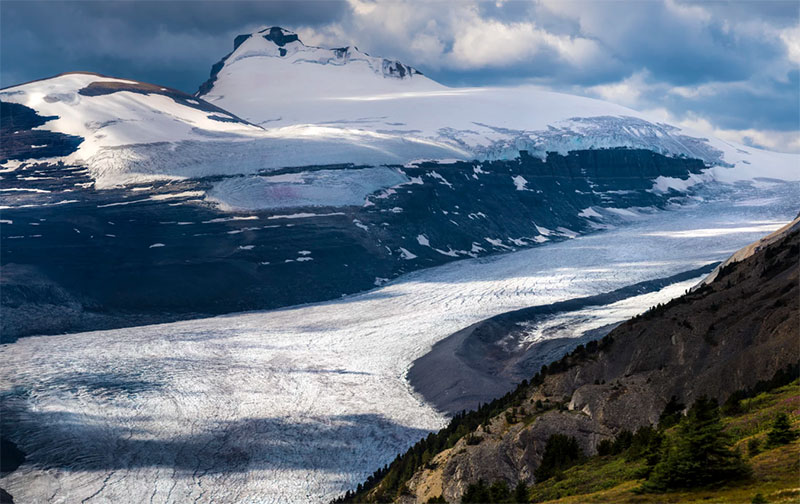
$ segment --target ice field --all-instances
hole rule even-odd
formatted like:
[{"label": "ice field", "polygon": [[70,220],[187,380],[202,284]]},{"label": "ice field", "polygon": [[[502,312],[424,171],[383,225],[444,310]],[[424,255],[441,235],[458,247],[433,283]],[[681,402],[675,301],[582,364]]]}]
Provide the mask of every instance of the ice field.
[{"label": "ice field", "polygon": [[[2,431],[28,455],[27,462],[0,482],[19,502],[220,502],[325,502],[352,487],[431,430],[441,428],[447,420],[413,393],[404,377],[412,361],[426,352],[435,342],[468,325],[500,312],[610,291],[640,281],[664,277],[717,261],[791,220],[798,213],[800,188],[796,183],[760,183],[681,208],[636,216],[627,225],[582,237],[489,258],[464,260],[410,274],[372,291],[331,302],[160,325],[66,335],[25,338],[1,347]],[[663,300],[649,294],[640,310]],[[635,312],[628,306],[618,311],[620,319]],[[676,289],[663,289],[662,296],[676,295]]]}]

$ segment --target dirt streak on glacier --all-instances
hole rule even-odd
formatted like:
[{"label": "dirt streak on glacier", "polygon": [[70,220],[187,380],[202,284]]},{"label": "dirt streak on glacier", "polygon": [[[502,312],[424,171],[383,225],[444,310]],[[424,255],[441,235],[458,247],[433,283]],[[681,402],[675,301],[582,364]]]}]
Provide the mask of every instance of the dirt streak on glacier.
[{"label": "dirt streak on glacier", "polygon": [[[419,438],[444,425],[447,418],[414,394],[404,377],[412,361],[427,352],[435,342],[470,324],[505,311],[605,292],[636,282],[663,277],[715,261],[795,217],[797,184],[786,184],[746,191],[735,202],[717,201],[641,217],[626,227],[496,257],[461,261],[411,274],[373,291],[331,302],[153,326],[24,339],[1,348],[2,431],[28,454],[28,463],[0,479],[0,485],[22,502],[249,502],[323,502],[353,486]],[[759,205],[767,197],[774,203]]]}]

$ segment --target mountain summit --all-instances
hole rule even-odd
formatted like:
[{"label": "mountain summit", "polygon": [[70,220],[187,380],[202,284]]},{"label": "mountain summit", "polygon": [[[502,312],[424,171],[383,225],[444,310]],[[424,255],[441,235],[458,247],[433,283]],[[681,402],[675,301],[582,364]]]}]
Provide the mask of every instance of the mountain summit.
[{"label": "mountain summit", "polygon": [[719,168],[714,175],[727,180],[752,178],[753,154],[763,159],[773,178],[792,179],[794,158],[704,137],[700,132],[665,124],[657,118],[619,105],[590,98],[545,91],[532,86],[452,88],[428,78],[414,68],[395,60],[371,56],[355,47],[322,48],[304,44],[295,32],[272,26],[235,37],[233,50],[212,67],[210,78],[200,86],[196,96],[268,131],[270,136],[299,138],[317,144],[322,140],[335,142],[338,148],[352,150],[369,143],[369,155],[356,161],[374,163],[401,163],[420,158],[483,159],[514,159],[522,149],[544,160],[547,152],[567,153],[573,150],[625,147],[694,158]]},{"label": "mountain summit", "polygon": [[354,46],[327,48],[305,45],[294,32],[274,26],[262,28],[252,33],[239,35],[234,40],[234,50],[212,66],[210,78],[200,86],[196,96],[213,98],[229,97],[233,93],[238,95],[269,84],[272,92],[276,82],[291,94],[296,93],[302,96],[345,96],[377,91],[388,92],[420,88],[441,87],[414,68],[396,60],[371,56]]}]

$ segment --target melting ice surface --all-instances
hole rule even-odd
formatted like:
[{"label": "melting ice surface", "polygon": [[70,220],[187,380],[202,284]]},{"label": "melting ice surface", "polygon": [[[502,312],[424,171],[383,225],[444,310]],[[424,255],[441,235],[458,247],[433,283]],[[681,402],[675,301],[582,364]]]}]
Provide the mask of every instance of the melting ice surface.
[{"label": "melting ice surface", "polygon": [[[610,291],[632,283],[670,275],[726,258],[731,252],[781,226],[798,211],[798,184],[767,184],[759,188],[739,188],[724,198],[635,218],[628,225],[571,240],[484,259],[460,261],[411,274],[373,291],[331,302],[153,326],[24,339],[1,348],[0,384],[4,403],[2,430],[28,454],[28,463],[0,480],[0,484],[21,502],[324,502],[353,486],[431,430],[442,427],[447,419],[415,395],[403,377],[412,361],[449,334],[479,320],[504,311]],[[662,301],[650,295],[641,309]],[[631,309],[621,309],[619,317],[630,316]]]}]

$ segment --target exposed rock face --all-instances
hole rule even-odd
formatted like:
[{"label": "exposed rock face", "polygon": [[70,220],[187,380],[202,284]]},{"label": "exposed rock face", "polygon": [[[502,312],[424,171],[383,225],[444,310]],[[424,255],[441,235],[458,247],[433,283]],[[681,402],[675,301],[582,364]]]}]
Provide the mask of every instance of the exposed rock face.
[{"label": "exposed rock face", "polygon": [[[458,259],[502,252],[588,232],[616,218],[609,212],[606,220],[578,215],[587,207],[662,207],[684,194],[651,192],[654,179],[660,176],[685,178],[704,169],[702,161],[662,156],[649,151],[607,150],[548,156],[546,162],[526,155],[517,160],[373,168],[392,172],[405,183],[370,194],[361,205],[285,207],[236,213],[224,212],[201,198],[217,184],[242,178],[219,177],[96,190],[85,169],[59,165],[27,165],[4,175],[0,187],[12,190],[3,193],[5,222],[0,227],[3,269],[27,267],[75,300],[60,304],[70,309],[53,311],[54,302],[35,302],[21,294],[28,287],[16,284],[17,275],[5,275],[3,307],[34,311],[47,308],[53,315],[47,320],[14,318],[3,322],[2,335],[6,340],[25,335],[115,327],[326,300],[370,288],[400,274]],[[319,172],[320,166],[269,172],[291,178]],[[364,169],[345,165],[325,168],[334,177]],[[260,175],[242,183],[265,184]],[[280,186],[280,190],[304,189],[299,184]]]},{"label": "exposed rock face", "polygon": [[28,159],[34,157],[43,157],[65,156],[75,151],[83,140],[81,137],[44,130],[34,129],[57,117],[51,116],[41,116],[34,110],[23,105],[0,101],[0,146],[0,161]]},{"label": "exposed rock face", "polygon": [[[533,472],[540,462],[548,436],[558,433],[576,437],[585,454],[593,455],[600,440],[610,438],[623,429],[634,430],[638,427],[655,423],[671,395],[688,405],[702,394],[724,401],[731,393],[772,377],[777,370],[800,361],[800,278],[800,220],[796,220],[767,245],[720,270],[715,281],[644,315],[628,321],[610,333],[613,343],[606,349],[594,354],[563,372],[547,375],[541,386],[532,387],[517,416],[498,415],[486,426],[462,439],[452,448],[437,455],[429,466],[416,473],[407,484],[412,495],[404,496],[404,502],[425,502],[428,498],[443,495],[448,502],[458,502],[470,483],[502,479],[512,485],[521,480],[534,484]],[[538,400],[561,406],[539,414],[534,403]]]},{"label": "exposed rock face", "polygon": [[[778,369],[800,360],[800,320],[797,300],[800,296],[798,281],[798,261],[800,257],[800,226],[794,225],[782,240],[741,262],[731,264],[708,286],[680,298],[654,314],[630,321],[611,333],[615,341],[612,353],[546,381],[544,388],[545,394],[570,398],[570,409],[583,411],[604,424],[616,429],[634,427],[655,421],[669,398],[674,394],[687,405],[701,395],[713,397],[722,402],[734,391],[754,385],[756,381],[770,378]],[[593,385],[596,380],[605,385]]]}]

